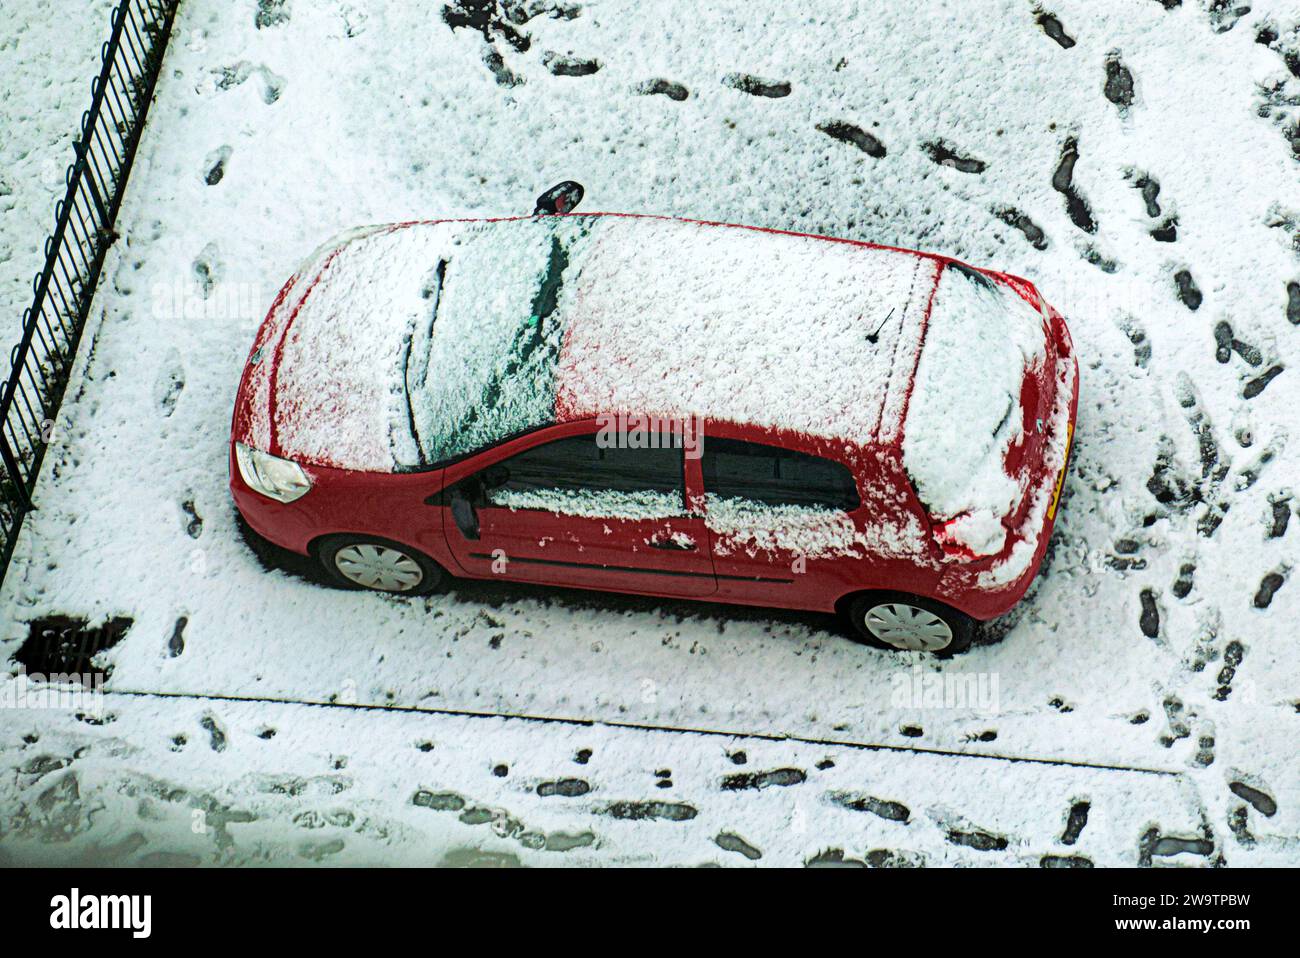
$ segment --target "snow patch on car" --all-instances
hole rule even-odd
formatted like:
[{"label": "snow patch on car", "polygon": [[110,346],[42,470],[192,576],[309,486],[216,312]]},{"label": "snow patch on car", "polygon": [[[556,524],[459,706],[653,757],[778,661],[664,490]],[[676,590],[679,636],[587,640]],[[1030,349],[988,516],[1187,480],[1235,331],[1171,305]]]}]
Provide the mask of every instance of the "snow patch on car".
[{"label": "snow patch on car", "polygon": [[290,459],[322,464],[343,464],[362,471],[391,471],[396,463],[414,460],[414,440],[409,430],[402,372],[410,327],[424,305],[416,263],[427,263],[431,247],[449,231],[390,229],[363,233],[326,258],[318,276],[305,288],[276,350],[273,421],[281,454]]},{"label": "snow patch on car", "polygon": [[1030,502],[1020,526],[1012,532],[1014,544],[1007,555],[977,577],[976,587],[986,590],[995,590],[1019,581],[1034,565],[1033,560],[1040,550],[1040,541],[1061,472],[1066,468],[1069,450],[1071,402],[1078,389],[1078,372],[1076,363],[1070,355],[1058,358],[1056,374],[1056,395],[1047,428],[1049,432],[1043,450],[1043,459],[1038,481],[1029,492]]},{"label": "snow patch on car", "polygon": [[882,434],[892,433],[919,346],[923,310],[940,262],[926,255],[809,237],[677,220],[621,217],[595,232],[593,248],[582,265],[576,304],[559,362],[557,405],[562,418],[584,418],[615,410],[631,410],[671,418],[698,416],[868,444]]},{"label": "snow patch on car", "polygon": [[855,557],[873,556],[918,558],[922,550],[923,532],[917,519],[908,513],[875,516],[861,529],[849,514],[835,509],[790,505],[773,505],[742,498],[707,494],[705,498],[707,527],[713,535],[714,555],[783,553],[810,558]]},{"label": "snow patch on car", "polygon": [[540,510],[554,514],[591,518],[605,518],[629,520],[651,520],[671,518],[683,515],[683,501],[680,495],[647,490],[634,492],[586,489],[542,489],[538,490],[495,490],[487,493],[490,505],[517,510]]},{"label": "snow patch on car", "polygon": [[1026,370],[1045,360],[1047,336],[1041,314],[1016,292],[969,268],[954,264],[945,270],[935,292],[903,432],[903,461],[922,502],[935,520],[958,519],[946,528],[951,539],[980,555],[995,542],[994,528],[1023,497],[1025,479],[1009,475],[1005,467],[1008,449],[1025,436],[1020,394]]},{"label": "snow patch on car", "polygon": [[1006,530],[999,517],[988,511],[961,514],[936,528],[936,537],[941,543],[950,544],[960,550],[966,550],[977,556],[992,556],[1003,550],[1006,540]]}]

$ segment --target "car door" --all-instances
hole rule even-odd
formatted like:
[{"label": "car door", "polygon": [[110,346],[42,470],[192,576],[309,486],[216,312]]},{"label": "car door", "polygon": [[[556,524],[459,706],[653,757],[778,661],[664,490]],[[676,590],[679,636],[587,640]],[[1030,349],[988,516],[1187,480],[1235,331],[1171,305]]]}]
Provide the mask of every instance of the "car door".
[{"label": "car door", "polygon": [[682,448],[667,433],[631,442],[625,435],[610,435],[594,429],[544,440],[485,465],[447,489],[444,531],[450,551],[466,574],[483,578],[495,577],[585,588],[669,595],[704,596],[716,591],[707,532],[702,518],[688,513]]},{"label": "car door", "polygon": [[822,606],[823,593],[835,590],[835,581],[843,577],[842,555],[855,553],[855,512],[861,505],[853,474],[845,463],[767,443],[719,436],[710,431],[703,440],[702,470],[706,524],[711,534],[713,565],[720,584],[719,597],[766,605],[815,608]]}]

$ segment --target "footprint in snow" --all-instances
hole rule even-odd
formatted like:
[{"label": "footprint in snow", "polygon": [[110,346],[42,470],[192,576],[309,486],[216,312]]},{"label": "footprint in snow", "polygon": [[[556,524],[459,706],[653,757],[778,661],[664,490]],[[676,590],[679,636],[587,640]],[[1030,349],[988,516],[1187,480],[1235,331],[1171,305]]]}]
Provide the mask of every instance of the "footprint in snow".
[{"label": "footprint in snow", "polygon": [[1113,259],[1106,256],[1092,244],[1084,244],[1079,247],[1081,257],[1088,263],[1097,267],[1107,274],[1114,274],[1118,269],[1118,263]]},{"label": "footprint in snow", "polygon": [[1036,16],[1036,22],[1045,34],[1065,49],[1069,49],[1076,45],[1075,39],[1067,34],[1060,20],[1052,14],[1039,10]]},{"label": "footprint in snow", "polygon": [[723,77],[722,84],[753,96],[772,98],[783,98],[789,96],[792,90],[791,83],[787,81],[769,80],[747,74],[733,73]]},{"label": "footprint in snow", "polygon": [[699,811],[689,804],[657,801],[621,801],[612,803],[603,809],[602,813],[621,820],[660,820],[681,822],[694,819]]},{"label": "footprint in snow", "polygon": [[1228,785],[1231,792],[1246,801],[1265,817],[1273,817],[1276,813],[1278,808],[1276,800],[1261,787],[1255,787],[1245,782],[1238,780],[1234,780]]},{"label": "footprint in snow", "polygon": [[1290,570],[1286,566],[1280,569],[1270,572],[1263,577],[1253,600],[1253,604],[1256,609],[1264,610],[1268,608],[1277,592],[1283,585]]},{"label": "footprint in snow", "polygon": [[1068,813],[1066,826],[1061,838],[1062,844],[1073,845],[1077,842],[1083,830],[1087,825],[1090,808],[1090,801],[1080,800],[1073,803]]},{"label": "footprint in snow", "polygon": [[274,104],[281,96],[287,83],[286,79],[263,65],[254,65],[247,61],[241,61],[231,66],[215,68],[209,71],[215,90],[223,92],[238,87],[255,74],[262,79],[261,99],[268,105]]},{"label": "footprint in snow", "polygon": [[182,511],[186,518],[185,531],[191,538],[196,539],[200,536],[203,526],[203,517],[198,513],[192,497],[181,504]]},{"label": "footprint in snow", "polygon": [[938,165],[949,167],[968,174],[982,174],[987,168],[987,163],[975,158],[961,155],[941,141],[931,141],[922,144],[922,148],[934,163]]},{"label": "footprint in snow", "polygon": [[164,417],[169,418],[174,412],[178,401],[185,385],[185,371],[179,352],[173,348],[168,353],[154,383],[154,398]]},{"label": "footprint in snow", "polygon": [[207,299],[211,294],[221,275],[220,254],[216,242],[211,242],[204,246],[192,264],[192,270],[201,290],[203,298]]},{"label": "footprint in snow", "polygon": [[1256,367],[1262,364],[1263,360],[1262,354],[1258,348],[1235,337],[1231,325],[1226,321],[1220,320],[1214,328],[1214,336],[1216,344],[1215,357],[1217,362],[1224,364],[1229,362],[1234,352],[1250,365]]},{"label": "footprint in snow", "polygon": [[188,622],[188,616],[179,616],[174,625],[172,634],[169,638],[167,646],[169,656],[174,658],[180,656],[184,651],[185,645],[184,632]]},{"label": "footprint in snow", "polygon": [[521,85],[525,82],[523,78],[511,71],[498,51],[494,47],[489,45],[484,53],[483,58],[485,64],[493,75],[495,82],[500,86],[509,88]]},{"label": "footprint in snow", "polygon": [[1087,201],[1074,185],[1073,179],[1075,166],[1079,158],[1078,142],[1076,137],[1068,137],[1063,145],[1060,160],[1052,178],[1052,187],[1066,198],[1067,213],[1076,227],[1086,233],[1093,234],[1097,233],[1097,224]]},{"label": "footprint in snow", "polygon": [[663,95],[675,101],[683,101],[689,97],[689,90],[682,84],[660,78],[656,78],[642,82],[635,88],[635,92],[640,95]]},{"label": "footprint in snow", "polygon": [[1009,843],[1007,837],[976,827],[967,827],[963,828],[951,827],[945,831],[945,838],[952,844],[968,847],[980,851],[998,851],[1005,850]]},{"label": "footprint in snow", "polygon": [[1249,380],[1243,388],[1242,395],[1244,399],[1251,399],[1262,393],[1272,380],[1284,371],[1284,367],[1278,364],[1272,366],[1263,373]]},{"label": "footprint in snow", "polygon": [[816,125],[818,130],[835,139],[854,146],[863,152],[877,159],[884,158],[886,154],[886,146],[874,135],[853,124],[839,121],[830,121]]},{"label": "footprint in snow", "polygon": [[1178,298],[1191,312],[1199,309],[1203,301],[1203,295],[1196,283],[1190,271],[1186,269],[1182,269],[1173,274]]},{"label": "footprint in snow", "polygon": [[1049,243],[1043,230],[1026,214],[1019,210],[1012,207],[993,208],[992,213],[1006,224],[1020,231],[1028,242],[1036,249],[1041,251],[1048,248]]},{"label": "footprint in snow", "polygon": [[727,832],[720,832],[714,840],[718,847],[724,850],[741,854],[749,860],[754,861],[762,858],[762,852],[735,833]]},{"label": "footprint in snow", "polygon": [[1134,100],[1134,82],[1132,73],[1123,63],[1118,51],[1111,51],[1107,56],[1105,63],[1105,80],[1103,91],[1106,98],[1118,108],[1121,117],[1126,116]]},{"label": "footprint in snow", "polygon": [[1176,696],[1170,695],[1164,700],[1163,705],[1169,730],[1159,738],[1160,744],[1167,748],[1171,748],[1177,741],[1190,737],[1191,731],[1186,721],[1183,702]]},{"label": "footprint in snow", "polygon": [[200,724],[204,730],[208,732],[210,748],[216,752],[223,752],[227,745],[227,737],[225,732],[213,715],[207,714],[201,719]]},{"label": "footprint in snow", "polygon": [[1093,868],[1094,864],[1091,859],[1081,856],[1066,856],[1047,854],[1040,859],[1040,867],[1045,868]]},{"label": "footprint in snow", "polygon": [[280,26],[289,22],[290,18],[288,7],[288,0],[258,0],[254,22],[257,30]]},{"label": "footprint in snow", "polygon": [[1140,192],[1148,218],[1156,222],[1149,230],[1149,235],[1158,242],[1176,242],[1178,218],[1173,212],[1161,220],[1163,211],[1159,201],[1161,186],[1150,174],[1131,169],[1125,172],[1125,177],[1132,181],[1134,187]]},{"label": "footprint in snow", "polygon": [[228,163],[233,151],[229,145],[224,145],[208,154],[204,161],[203,176],[204,182],[209,186],[214,186],[220,183],[224,177]]},{"label": "footprint in snow", "polygon": [[1216,678],[1218,686],[1213,697],[1219,701],[1226,701],[1232,692],[1231,686],[1236,674],[1236,670],[1244,659],[1245,649],[1241,642],[1234,640],[1228,643],[1224,650],[1223,657],[1223,665]]},{"label": "footprint in snow", "polygon": [[1152,354],[1152,347],[1144,328],[1137,319],[1129,315],[1123,315],[1117,321],[1120,328],[1132,345],[1134,350],[1134,363],[1137,368],[1144,369],[1148,367]]},{"label": "footprint in snow", "polygon": [[1269,499],[1271,514],[1271,519],[1266,538],[1274,539],[1283,537],[1287,530],[1291,512],[1291,497],[1287,492],[1277,495],[1271,495]]},{"label": "footprint in snow", "polygon": [[1233,29],[1240,19],[1251,12],[1251,6],[1239,0],[1209,0],[1207,11],[1212,29],[1219,34],[1225,33]]},{"label": "footprint in snow", "polygon": [[587,76],[598,72],[602,65],[599,60],[580,58],[559,54],[552,51],[548,51],[543,54],[542,61],[544,65],[552,75],[574,77]]},{"label": "footprint in snow", "polygon": [[806,773],[803,769],[789,768],[781,768],[768,771],[757,772],[737,773],[726,776],[722,783],[722,789],[732,791],[750,789],[760,790],[772,786],[788,786],[800,784],[806,781]]},{"label": "footprint in snow", "polygon": [[835,804],[852,811],[868,812],[886,820],[908,824],[911,814],[910,809],[902,803],[877,798],[873,796],[836,792],[829,796],[831,801]]},{"label": "footprint in snow", "polygon": [[1156,598],[1155,590],[1148,588],[1142,590],[1139,597],[1141,609],[1139,617],[1139,626],[1141,631],[1146,637],[1158,640],[1160,633],[1160,613]]},{"label": "footprint in snow", "polygon": [[560,796],[565,797],[578,797],[586,794],[592,790],[590,784],[584,780],[572,778],[558,780],[539,783],[536,789],[536,794],[540,797]]}]

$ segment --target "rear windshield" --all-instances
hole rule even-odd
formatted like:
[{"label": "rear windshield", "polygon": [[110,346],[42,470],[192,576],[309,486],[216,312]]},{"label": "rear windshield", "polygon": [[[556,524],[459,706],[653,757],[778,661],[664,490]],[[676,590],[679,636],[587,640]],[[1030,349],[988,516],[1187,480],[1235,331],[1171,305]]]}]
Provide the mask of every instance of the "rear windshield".
[{"label": "rear windshield", "polygon": [[965,512],[988,510],[1003,516],[1018,497],[1019,483],[1005,472],[1006,452],[1023,431],[1023,415],[1019,402],[1026,370],[1045,355],[1044,323],[1038,311],[1010,287],[966,266],[951,263],[942,273],[934,297],[904,428],[904,463],[924,505],[935,518],[949,518]]}]

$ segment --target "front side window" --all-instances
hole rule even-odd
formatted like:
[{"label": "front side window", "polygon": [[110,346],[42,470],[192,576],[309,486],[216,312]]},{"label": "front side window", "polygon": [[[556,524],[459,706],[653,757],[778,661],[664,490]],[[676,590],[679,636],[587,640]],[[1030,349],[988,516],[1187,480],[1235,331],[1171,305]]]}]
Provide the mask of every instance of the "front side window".
[{"label": "front side window", "polygon": [[851,471],[843,463],[779,447],[726,439],[709,437],[705,439],[702,466],[706,493],[719,498],[739,499],[775,506],[796,506],[851,511],[859,507],[860,501]]},{"label": "front side window", "polygon": [[566,514],[628,518],[652,518],[680,515],[685,512],[682,449],[666,434],[658,438],[657,448],[628,448],[624,442],[600,442],[596,433],[547,442],[485,469],[482,474],[487,500],[494,505],[515,509],[534,509]]}]

